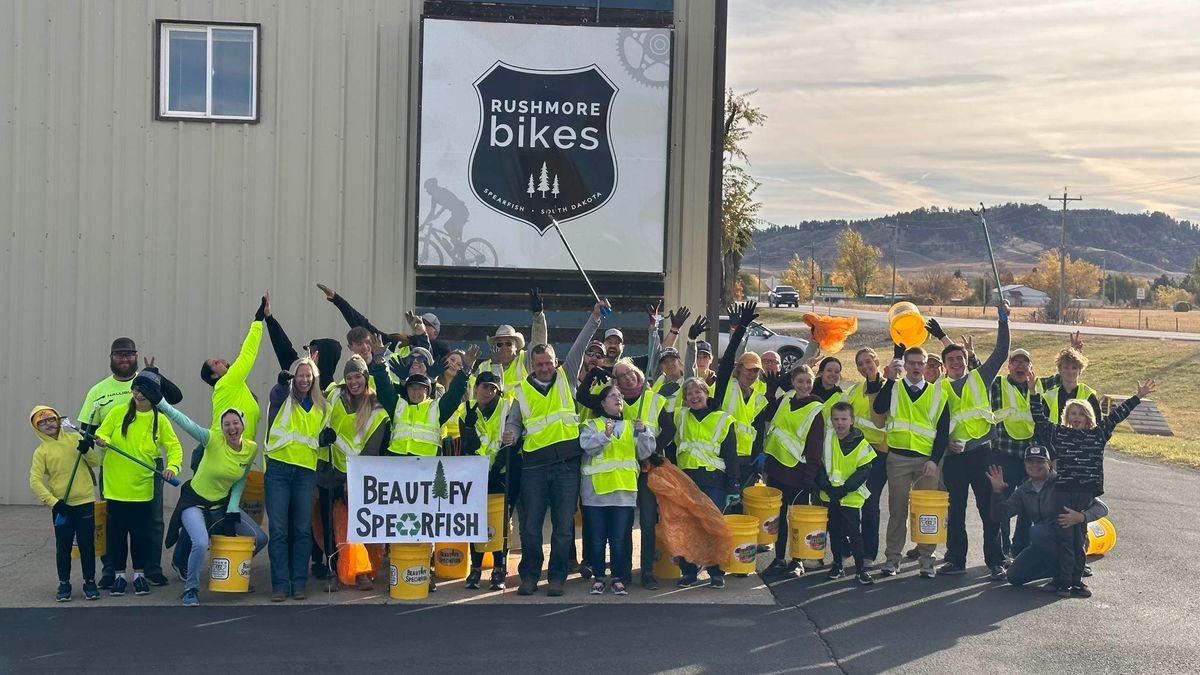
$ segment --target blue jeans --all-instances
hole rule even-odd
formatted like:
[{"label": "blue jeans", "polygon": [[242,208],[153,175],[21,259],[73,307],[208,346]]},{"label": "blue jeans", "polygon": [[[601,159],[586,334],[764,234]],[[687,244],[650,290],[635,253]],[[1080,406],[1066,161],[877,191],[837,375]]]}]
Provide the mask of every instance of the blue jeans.
[{"label": "blue jeans", "polygon": [[[190,555],[187,562],[187,574],[185,582],[185,589],[199,589],[199,577],[207,556],[209,544],[209,534],[202,507],[194,506],[184,510],[181,519],[191,544]],[[255,536],[255,546],[254,553],[257,554],[267,543],[267,537],[252,519],[244,516],[236,525],[236,532],[241,536]]]},{"label": "blue jeans", "polygon": [[568,572],[570,551],[574,538],[574,514],[580,491],[580,458],[547,465],[522,468],[520,502],[521,518],[520,535],[523,554],[517,571],[523,581],[539,579],[544,556],[542,550],[542,529],[547,510],[549,509],[552,527],[550,558],[546,578],[552,582],[565,582]]},{"label": "blue jeans", "polygon": [[1030,544],[1015,557],[1007,571],[1006,578],[1009,584],[1020,586],[1039,579],[1056,577],[1059,569],[1057,558],[1055,525],[1033,525],[1030,530]]},{"label": "blue jeans", "polygon": [[606,550],[611,552],[611,575],[613,580],[630,581],[632,568],[632,529],[634,517],[634,507],[609,506],[601,507],[584,505],[581,510],[589,539],[588,549],[590,567],[594,570],[604,570]]},{"label": "blue jeans", "polygon": [[268,547],[273,592],[286,592],[305,589],[308,576],[307,564],[312,550],[312,517],[313,497],[316,486],[316,471],[268,458],[264,477],[266,508],[269,524],[270,541]]},{"label": "blue jeans", "polygon": [[[728,492],[720,488],[712,487],[698,486],[702,492],[711,499],[718,509],[724,509],[728,494]],[[695,576],[699,570],[698,566],[681,558],[679,564],[682,573],[687,576]],[[705,568],[711,578],[723,577],[726,573],[718,566],[713,565]]]},{"label": "blue jeans", "polygon": [[[1032,521],[1022,513],[1017,515],[1015,527],[1009,519],[999,522],[1001,532],[1002,548],[1011,552],[1013,556],[1019,555],[1030,543],[1030,529]],[[1003,494],[1003,498],[1007,499],[1026,478],[1023,459],[1019,457],[1004,454],[996,452],[994,456],[994,463],[1000,465],[1003,471],[1005,481],[1008,485]]]}]

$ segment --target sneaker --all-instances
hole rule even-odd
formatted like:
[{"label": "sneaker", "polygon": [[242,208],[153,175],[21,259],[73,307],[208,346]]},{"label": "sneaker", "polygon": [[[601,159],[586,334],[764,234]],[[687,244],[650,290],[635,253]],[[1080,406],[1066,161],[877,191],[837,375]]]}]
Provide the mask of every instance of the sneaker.
[{"label": "sneaker", "polygon": [[1056,591],[1057,596],[1061,598],[1067,598],[1071,597],[1072,593],[1072,588],[1065,586],[1059,586]]},{"label": "sneaker", "polygon": [[589,579],[593,577],[593,571],[589,564],[583,563],[579,563],[577,567],[577,571],[582,579]]},{"label": "sneaker", "polygon": [[644,589],[653,591],[654,590],[659,590],[661,586],[658,580],[651,574],[641,574],[641,584]]},{"label": "sneaker", "polygon": [[173,561],[172,560],[171,567],[177,575],[180,581],[186,583],[187,579],[187,570]]},{"label": "sneaker", "polygon": [[465,589],[480,589],[480,584],[482,572],[481,568],[476,567],[472,567],[469,572],[465,580],[464,585]]},{"label": "sneaker", "polygon": [[291,596],[294,600],[301,601],[307,599],[306,589],[302,588],[296,588],[298,589],[293,589],[292,596]]},{"label": "sneaker", "polygon": [[127,580],[124,576],[114,578],[110,585],[110,596],[123,596],[127,589]]},{"label": "sneaker", "polygon": [[840,566],[835,565],[831,569],[825,578],[829,580],[835,580],[843,578],[845,575],[844,569]]},{"label": "sneaker", "polygon": [[560,597],[564,595],[564,581],[549,581],[547,587],[547,597]]},{"label": "sneaker", "polygon": [[685,574],[676,582],[676,586],[682,588],[690,587],[696,585],[698,581],[696,574]]},{"label": "sneaker", "polygon": [[135,595],[145,595],[150,593],[150,586],[146,577],[144,576],[139,576],[134,578],[132,583]]},{"label": "sneaker", "polygon": [[788,563],[786,573],[788,575],[796,577],[803,577],[806,573],[805,567],[799,560],[793,560]]},{"label": "sneaker", "polygon": [[83,585],[83,595],[86,600],[96,600],[100,598],[100,593],[96,583],[93,581],[85,581]]},{"label": "sneaker", "polygon": [[[374,590],[374,582],[367,573],[356,575],[356,588],[360,591],[370,591]],[[432,576],[431,581],[432,583]]]},{"label": "sneaker", "polygon": [[1001,565],[989,566],[989,579],[997,581],[1002,581],[1006,579],[1006,569]]},{"label": "sneaker", "polygon": [[1042,585],[1040,588],[1043,592],[1052,593],[1056,593],[1060,590],[1060,586],[1056,580],[1051,580]]},{"label": "sneaker", "polygon": [[881,576],[888,577],[897,575],[899,568],[899,563],[888,560],[884,562],[880,569]]},{"label": "sneaker", "polygon": [[802,563],[803,568],[807,571],[813,571],[822,569],[824,567],[823,560],[804,559]]},{"label": "sneaker", "polygon": [[915,559],[919,558],[919,549],[915,546],[906,552],[905,551],[904,557],[910,559]]},{"label": "sneaker", "polygon": [[517,595],[524,596],[533,595],[537,590],[537,579],[522,579],[522,580],[517,591]]},{"label": "sneaker", "polygon": [[592,585],[591,589],[589,593],[592,595],[601,595],[605,592],[606,588],[605,582],[601,579],[597,579]]},{"label": "sneaker", "polygon": [[270,596],[270,601],[274,603],[284,602],[286,600],[287,596],[286,592],[282,591],[273,591]]},{"label": "sneaker", "polygon": [[781,576],[786,574],[789,570],[789,564],[781,558],[776,558],[761,572],[760,576]]},{"label": "sneaker", "polygon": [[709,585],[710,588],[719,589],[724,589],[726,585],[724,575],[711,577],[710,576]]},{"label": "sneaker", "polygon": [[770,552],[772,549],[771,545],[767,544],[758,544],[756,548],[756,553],[760,554],[763,553]]},{"label": "sneaker", "polygon": [[614,595],[623,596],[628,594],[627,588],[625,583],[621,580],[615,580],[612,584],[612,590]]},{"label": "sneaker", "polygon": [[936,573],[946,575],[962,575],[966,574],[966,567],[958,565],[952,562],[947,562],[938,568]]},{"label": "sneaker", "polygon": [[1071,587],[1069,593],[1071,597],[1084,598],[1089,598],[1093,595],[1090,589],[1084,582]]},{"label": "sneaker", "polygon": [[943,554],[943,556],[936,562],[943,564],[950,562],[950,559],[948,551],[947,553]]},{"label": "sneaker", "polygon": [[1093,572],[1090,565],[1085,564],[1083,568],[1082,575],[1085,578],[1093,576]]},{"label": "sneaker", "polygon": [[169,579],[160,571],[146,574],[145,577],[148,581],[150,585],[159,587],[169,585]]},{"label": "sneaker", "polygon": [[856,575],[857,582],[861,585],[872,585],[874,582],[873,578],[870,575],[866,570],[864,570]]},{"label": "sneaker", "polygon": [[491,575],[490,590],[497,591],[501,591],[506,589],[506,571],[504,567],[494,567]]},{"label": "sneaker", "polygon": [[190,588],[185,590],[182,596],[182,604],[186,607],[194,607],[199,606],[198,589]]},{"label": "sneaker", "polygon": [[101,590],[111,590],[114,580],[114,575],[103,575],[102,576],[98,584],[98,588]]},{"label": "sneaker", "polygon": [[437,586],[436,581],[431,574],[428,585],[428,592],[433,593],[437,592]]},{"label": "sneaker", "polygon": [[59,583],[55,597],[55,602],[67,602],[71,600],[72,596],[72,588],[70,583],[64,581]]},{"label": "sneaker", "polygon": [[937,570],[931,565],[927,566],[922,566],[918,575],[922,578],[926,578],[930,579],[935,578],[937,574]]}]

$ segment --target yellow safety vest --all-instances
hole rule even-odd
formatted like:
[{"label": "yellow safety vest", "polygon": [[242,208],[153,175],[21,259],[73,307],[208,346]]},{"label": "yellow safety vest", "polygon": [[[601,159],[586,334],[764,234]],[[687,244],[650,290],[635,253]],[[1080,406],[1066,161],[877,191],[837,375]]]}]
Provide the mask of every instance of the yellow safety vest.
[{"label": "yellow safety vest", "polygon": [[680,469],[702,469],[706,471],[725,471],[726,465],[721,456],[721,445],[734,421],[731,416],[723,412],[711,412],[702,420],[697,420],[688,407],[681,407],[676,414],[676,431],[677,465]]},{"label": "yellow safety vest", "polygon": [[943,378],[939,381],[946,389],[947,403],[950,413],[950,439],[965,441],[983,438],[989,434],[995,421],[991,408],[985,383],[977,370],[968,371],[962,390],[962,396],[956,394],[949,379]]},{"label": "yellow safety vest", "polygon": [[575,409],[575,401],[569,387],[566,374],[560,366],[556,371],[555,382],[544,396],[526,377],[515,389],[515,397],[522,413],[524,429],[523,452],[532,452],[557,443],[578,438],[578,416]]},{"label": "yellow safety vest", "polygon": [[791,400],[784,400],[779,405],[768,425],[765,452],[773,457],[783,466],[791,468],[800,463],[806,463],[804,456],[805,441],[814,421],[820,416],[824,408],[821,401],[813,401],[796,410],[791,410]]},{"label": "yellow safety vest", "polygon": [[436,456],[441,446],[441,437],[439,419],[439,407],[434,399],[428,398],[419,404],[411,404],[402,399],[397,402],[397,409],[393,419],[391,438],[388,447],[388,452],[395,455]]},{"label": "yellow safety vest", "polygon": [[846,395],[844,391],[838,391],[830,395],[830,397],[823,402],[823,408],[822,415],[827,426],[829,422],[830,415],[833,405],[842,400]]},{"label": "yellow safety vest", "polygon": [[767,404],[765,394],[758,391],[752,385],[749,399],[744,399],[741,393],[741,389],[735,378],[731,377],[727,387],[723,403],[721,408],[734,419],[735,434],[737,441],[737,451],[739,456],[750,456],[757,433],[753,425],[756,416]]},{"label": "yellow safety vest", "polygon": [[[525,380],[529,373],[525,365],[526,353],[521,349],[507,367],[488,359],[481,362],[476,370],[477,373],[486,372],[491,372],[501,379],[502,385],[502,395],[510,400],[514,398],[516,389],[521,382]],[[475,374],[470,377],[468,389],[468,399],[474,403],[474,396]]]},{"label": "yellow safety vest", "polygon": [[351,455],[359,455],[365,447],[366,443],[380,426],[389,419],[383,408],[377,404],[372,411],[370,421],[362,433],[358,432],[355,422],[357,414],[346,410],[341,398],[339,388],[334,388],[333,391],[330,420],[330,426],[337,434],[334,449],[338,451],[332,453],[332,464],[341,472],[346,472],[346,456]]},{"label": "yellow safety vest", "polygon": [[319,438],[320,432],[327,426],[332,406],[327,402],[324,411],[314,404],[307,411],[295,401],[294,397],[289,393],[268,432],[264,453],[271,459],[315,471],[317,465]]},{"label": "yellow safety vest", "polygon": [[[615,434],[605,448],[581,467],[581,472],[585,479],[590,479],[596,494],[607,494],[618,491],[637,492],[637,479],[640,468],[636,460],[636,442],[632,423],[626,420],[620,427],[619,433]],[[605,419],[594,419],[585,423],[603,433],[605,426]]]},{"label": "yellow safety vest", "polygon": [[656,436],[659,430],[658,419],[660,413],[666,405],[668,400],[649,390],[644,390],[637,400],[632,403],[626,402],[623,408],[622,418],[628,421],[641,420],[645,426],[646,432]]},{"label": "yellow safety vest", "polygon": [[1030,404],[1028,392],[1022,394],[1006,376],[1001,381],[1001,406],[994,413],[994,421],[1002,423],[1004,430],[1009,437],[1015,440],[1024,440],[1034,437],[1034,424]]},{"label": "yellow safety vest", "polygon": [[[849,454],[843,454],[832,429],[828,429],[825,434],[824,443],[824,462],[831,486],[843,486],[847,479],[862,467],[871,463],[876,457],[875,451],[865,439],[861,440]],[[856,490],[847,494],[839,500],[840,505],[852,508],[861,508],[871,493],[864,483]],[[819,497],[828,503],[830,497],[822,490]]]},{"label": "yellow safety vest", "polygon": [[[579,403],[576,403],[576,408],[580,421],[586,421],[596,417],[595,413],[589,408]],[[589,389],[589,392],[594,395],[598,395],[600,392],[606,385],[605,383],[593,382]]]},{"label": "yellow safety vest", "polygon": [[[1057,423],[1061,423],[1061,418],[1062,410],[1060,405],[1065,405],[1066,401],[1059,401],[1062,390],[1061,386],[1049,389],[1042,394],[1043,399],[1048,409],[1048,417]],[[1090,396],[1096,395],[1095,391],[1083,383],[1077,383],[1077,390],[1075,398],[1087,401]]]},{"label": "yellow safety vest", "polygon": [[867,385],[863,383],[856,383],[845,392],[844,397],[852,406],[854,410],[855,427],[863,434],[866,441],[874,446],[880,446],[886,443],[886,428],[876,426],[872,419],[872,404],[867,392]]},{"label": "yellow safety vest", "polygon": [[[682,405],[682,398],[683,392],[682,381],[680,381],[680,385],[673,394],[664,398],[664,407],[668,413],[673,415],[678,407]],[[650,387],[650,390],[662,397],[661,391],[667,383],[665,376],[660,375]]]},{"label": "yellow safety vest", "polygon": [[512,404],[510,399],[500,397],[491,416],[486,419],[480,410],[478,413],[475,428],[480,440],[480,447],[476,454],[488,457],[489,469],[493,466],[502,444],[501,439],[505,421]]},{"label": "yellow safety vest", "polygon": [[942,385],[926,383],[921,394],[916,401],[911,400],[906,388],[907,384],[902,380],[897,380],[892,388],[887,438],[889,448],[906,449],[928,457],[932,455],[938,420],[945,408],[946,402]]}]

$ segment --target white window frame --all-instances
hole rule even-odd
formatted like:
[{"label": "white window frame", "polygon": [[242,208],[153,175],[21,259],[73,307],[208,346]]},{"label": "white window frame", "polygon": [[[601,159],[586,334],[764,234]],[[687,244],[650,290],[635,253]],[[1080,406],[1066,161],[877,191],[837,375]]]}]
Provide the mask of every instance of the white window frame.
[{"label": "white window frame", "polygon": [[[162,21],[159,27],[159,83],[158,118],[163,119],[223,120],[252,122],[258,120],[259,98],[259,49],[260,27],[256,25],[211,23],[178,23]],[[252,38],[251,84],[251,113],[246,116],[213,114],[212,110],[213,48],[213,29],[222,30],[239,30],[251,32]],[[169,110],[169,104],[171,63],[170,58],[170,35],[172,31],[202,33],[206,35],[206,62],[207,70],[204,112]]]}]

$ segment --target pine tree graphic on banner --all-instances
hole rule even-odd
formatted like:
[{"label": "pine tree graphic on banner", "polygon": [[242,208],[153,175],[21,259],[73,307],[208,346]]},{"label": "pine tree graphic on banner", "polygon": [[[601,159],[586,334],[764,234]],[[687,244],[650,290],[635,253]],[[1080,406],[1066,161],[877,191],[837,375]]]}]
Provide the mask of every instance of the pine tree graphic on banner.
[{"label": "pine tree graphic on banner", "polygon": [[530,174],[528,184],[527,193],[531,198],[535,194],[536,190],[535,191],[534,179],[532,174]]},{"label": "pine tree graphic on banner", "polygon": [[543,163],[539,177],[538,189],[542,194],[542,198],[545,198],[546,194],[551,188],[549,180],[549,172],[546,163]]},{"label": "pine tree graphic on banner", "polygon": [[551,194],[556,197],[560,194],[559,183],[558,179],[557,174],[555,174],[552,185]]},{"label": "pine tree graphic on banner", "polygon": [[441,509],[442,500],[448,498],[448,487],[442,461],[439,460],[436,467],[432,493],[433,497],[438,498],[438,513]]}]

